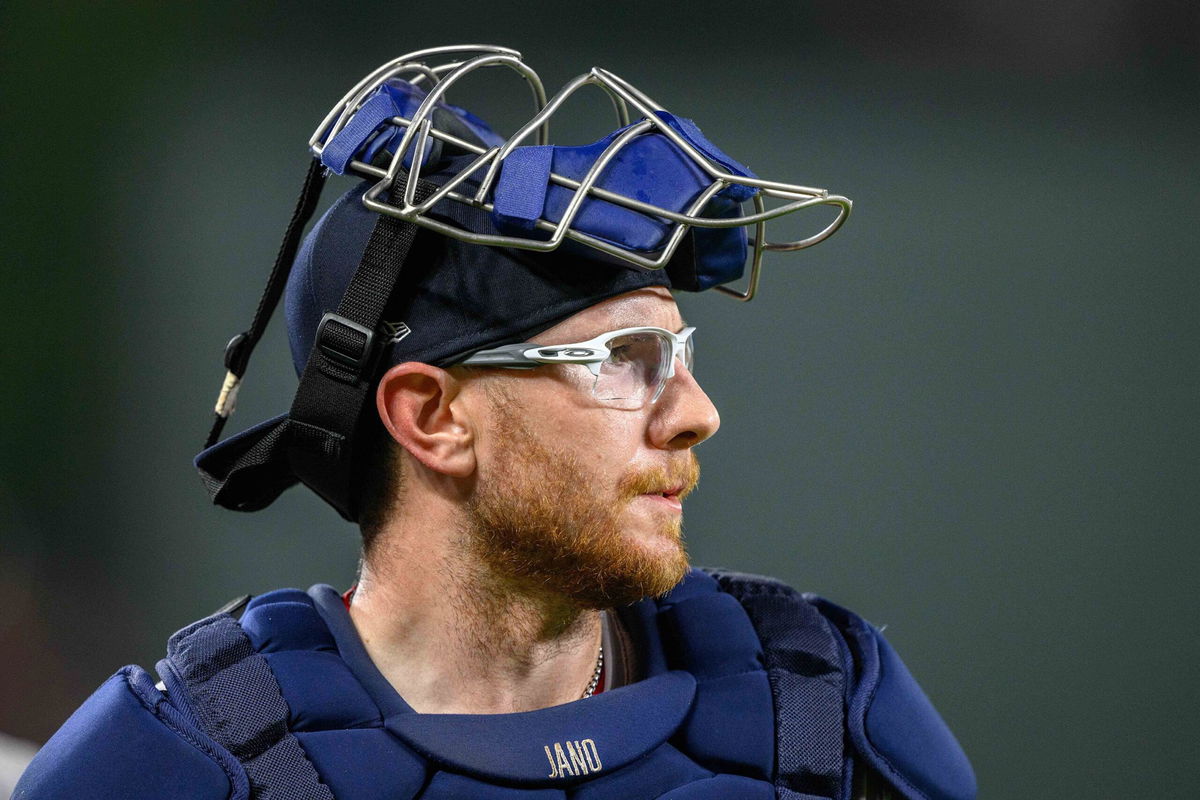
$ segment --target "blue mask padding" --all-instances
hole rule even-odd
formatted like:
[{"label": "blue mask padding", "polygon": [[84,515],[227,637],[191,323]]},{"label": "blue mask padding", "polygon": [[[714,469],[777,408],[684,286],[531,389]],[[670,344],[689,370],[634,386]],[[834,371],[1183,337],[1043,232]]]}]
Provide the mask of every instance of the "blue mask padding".
[{"label": "blue mask padding", "polygon": [[[67,721],[39,751],[16,786],[13,797],[46,800],[62,798],[119,797],[123,800],[153,800],[180,797],[214,800],[247,795],[231,792],[231,780],[218,762],[189,741],[188,735],[195,741],[199,733],[174,729],[148,709],[151,696],[158,695],[145,671],[128,666],[105,682]],[[145,685],[137,693],[131,682],[139,680]]]},{"label": "blue mask padding", "polygon": [[[676,116],[664,111],[657,111],[656,115],[678,133],[690,144],[724,167],[727,172],[744,177],[757,177],[749,168],[728,156],[706,138],[692,120]],[[739,184],[731,184],[718,192],[717,197],[726,197],[737,203],[745,202],[758,193],[758,188]]]},{"label": "blue mask padding", "polygon": [[[693,227],[689,232],[691,239],[690,245],[693,253],[691,268],[685,275],[682,261],[677,261],[670,266],[672,282],[687,291],[702,291],[740,278],[744,271],[747,258],[748,242],[746,227],[724,229]],[[742,209],[739,203],[718,195],[709,202],[704,212],[705,216],[716,218],[729,218],[741,215]]]},{"label": "blue mask padding", "polygon": [[382,719],[379,709],[336,653],[301,650],[288,650],[270,653],[265,656],[285,698],[305,698],[303,703],[289,705],[289,728],[295,731],[316,731],[340,727],[382,727]]},{"label": "blue mask padding", "polygon": [[[337,174],[344,174],[350,163],[357,156],[359,160],[370,163],[383,151],[394,153],[405,133],[405,129],[391,126],[379,132],[379,128],[396,115],[411,119],[426,97],[426,92],[404,80],[392,80],[380,86],[376,91],[359,109],[344,128],[325,145],[321,157],[322,163]],[[438,103],[433,112],[435,126],[469,141],[473,140],[488,147],[501,145],[504,140],[482,120],[464,109],[444,103]],[[430,137],[421,156],[423,164],[440,144]],[[403,162],[406,169],[412,169],[412,151],[406,154]]]},{"label": "blue mask padding", "polygon": [[[550,172],[581,180],[607,146],[625,129],[621,129],[593,144],[575,147],[545,146],[515,148],[504,161],[494,192],[493,220],[503,233],[534,238],[546,239],[550,235],[533,227],[540,217],[555,223],[561,219],[575,191],[548,182]],[[640,136],[616,154],[596,183],[598,187],[676,211],[685,212],[697,195],[711,183],[707,175],[669,139],[658,132]],[[645,254],[655,253],[664,247],[672,226],[668,222],[592,197],[587,197],[573,221],[572,228],[621,247]],[[692,275],[683,288],[696,291],[737,279],[742,274],[746,257],[746,231],[741,228],[692,228]],[[659,117],[686,140],[733,174],[753,176],[749,169],[727,156],[708,141],[691,121],[659,111]],[[741,213],[740,204],[754,196],[756,188],[735,184],[723,188],[701,213],[713,217],[734,217]]]},{"label": "blue mask padding", "polygon": [[[501,230],[518,230],[527,236],[536,232],[535,222],[543,216],[549,177],[552,171],[556,148],[552,146],[528,146],[515,148],[505,160],[494,194],[494,205],[493,216]],[[542,233],[539,238],[546,238],[548,234]]]},{"label": "blue mask padding", "polygon": [[[332,651],[336,649],[332,636],[320,625],[312,624],[320,619],[309,602],[291,600],[276,595],[297,590],[284,590],[262,596],[272,598],[263,604],[255,604],[263,598],[255,598],[242,614],[240,624],[257,651],[266,653],[296,649]],[[305,601],[309,598],[302,592],[298,592]]]},{"label": "blue mask padding", "polygon": [[[321,161],[328,168],[337,174],[344,174],[350,163],[366,142],[386,120],[398,115],[409,117],[389,93],[381,91],[368,99],[344,128],[325,145],[321,154]],[[379,142],[387,137],[381,135],[374,140]],[[360,160],[369,161],[369,156]]]},{"label": "blue mask padding", "polygon": [[407,800],[418,796],[427,779],[425,762],[405,747],[385,729],[380,727],[342,730],[297,731],[295,735],[335,798],[353,798],[357,800]]},{"label": "blue mask padding", "polygon": [[[501,230],[521,235],[530,234],[535,218],[527,212],[537,206],[523,195],[534,190],[543,195],[541,216],[552,222],[559,221],[575,194],[574,190],[547,182],[550,171],[580,181],[610,143],[622,133],[621,129],[592,144],[582,146],[537,148],[551,150],[552,158],[520,156],[513,158],[521,148],[516,148],[504,162],[494,191],[495,207],[493,217]],[[595,184],[599,187],[675,211],[683,211],[701,190],[710,184],[705,174],[666,137],[656,133],[648,133],[633,140],[612,158]],[[571,225],[578,230],[611,243],[643,253],[652,253],[662,248],[671,224],[593,197],[587,197]]]},{"label": "blue mask padding", "polygon": [[[570,800],[612,800],[616,798],[659,797],[688,784],[712,777],[713,773],[701,767],[674,747],[666,744],[623,770],[604,776],[578,787],[572,795]],[[680,797],[687,796],[679,792]]]}]

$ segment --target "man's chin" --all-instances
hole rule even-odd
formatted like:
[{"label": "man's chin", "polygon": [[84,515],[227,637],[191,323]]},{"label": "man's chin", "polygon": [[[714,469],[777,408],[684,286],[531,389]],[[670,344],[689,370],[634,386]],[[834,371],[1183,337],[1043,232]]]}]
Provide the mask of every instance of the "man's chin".
[{"label": "man's chin", "polygon": [[669,540],[661,536],[651,542],[639,542],[626,547],[619,557],[606,564],[596,564],[594,570],[582,569],[580,577],[584,579],[574,587],[573,598],[581,604],[596,609],[630,605],[646,597],[659,597],[667,593],[683,579],[690,567],[689,559],[681,541],[677,538]]}]

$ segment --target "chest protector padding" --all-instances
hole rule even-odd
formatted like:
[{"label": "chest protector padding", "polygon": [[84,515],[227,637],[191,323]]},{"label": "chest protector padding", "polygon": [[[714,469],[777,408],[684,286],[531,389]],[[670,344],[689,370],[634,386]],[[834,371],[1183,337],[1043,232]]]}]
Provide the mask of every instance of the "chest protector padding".
[{"label": "chest protector padding", "polygon": [[780,800],[795,800],[815,795],[838,797],[845,769],[844,733],[846,721],[843,700],[846,688],[838,637],[827,620],[799,593],[782,583],[755,576],[716,571],[711,572],[721,588],[747,612],[761,643],[774,706],[774,739],[789,745],[778,749],[775,782]]},{"label": "chest protector padding", "polygon": [[242,763],[252,796],[264,800],[333,800],[333,795],[321,781],[289,729],[288,706],[265,655],[257,652],[241,626],[227,613],[206,618],[176,633],[168,642],[168,655],[158,666],[166,684],[181,701],[176,705],[191,715],[204,730]]},{"label": "chest protector padding", "polygon": [[[239,620],[222,613],[184,629],[172,639],[168,657],[161,665],[172,703],[191,710],[214,739],[237,756],[250,779],[251,798],[332,797],[342,800],[747,800],[844,800],[849,794],[846,643],[814,603],[779,583],[730,573],[695,571],[662,601],[646,600],[618,612],[638,649],[645,674],[641,681],[581,701],[519,714],[481,715],[422,715],[408,707],[371,663],[335,590],[329,587],[273,592],[253,599]],[[923,800],[936,796],[915,791],[906,795]]]}]

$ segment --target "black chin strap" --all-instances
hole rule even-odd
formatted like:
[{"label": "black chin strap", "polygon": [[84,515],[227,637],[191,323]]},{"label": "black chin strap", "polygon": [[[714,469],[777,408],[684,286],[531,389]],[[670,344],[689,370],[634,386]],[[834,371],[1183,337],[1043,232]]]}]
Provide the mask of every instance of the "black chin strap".
[{"label": "black chin strap", "polygon": [[[417,234],[417,225],[380,214],[358,266],[336,311],[324,314],[314,337],[314,343],[288,416],[266,423],[236,447],[217,448],[223,452],[201,453],[196,462],[213,503],[236,510],[253,511],[265,507],[300,479],[351,521],[357,518],[357,494],[354,490],[354,436],[372,388],[379,356],[387,346],[408,334],[407,327],[396,330],[381,325],[383,313]],[[205,450],[215,444],[227,417],[248,359],[283,291],[304,228],[313,211],[325,170],[314,161],[251,329],[232,340],[225,355],[229,374],[217,408],[218,417]],[[438,187],[423,181],[416,187],[416,203],[428,198]],[[394,203],[402,197],[408,176],[401,174],[390,191]]]},{"label": "black chin strap", "polygon": [[299,247],[301,236],[315,209],[326,179],[327,171],[320,161],[314,158],[310,163],[295,209],[287,228],[264,292],[260,300],[249,330],[234,336],[226,346],[224,361],[227,374],[216,405],[214,422],[204,445],[205,449],[217,443],[226,422],[235,409],[237,393],[252,353],[262,336],[284,290]]},{"label": "black chin strap", "polygon": [[[417,225],[380,214],[355,273],[336,312],[326,313],[318,326],[313,347],[288,416],[292,427],[287,456],[293,473],[339,511],[343,517],[353,521],[357,517],[356,494],[351,484],[354,474],[354,436],[375,384],[374,379],[379,357],[390,344],[406,336],[409,329],[393,330],[381,325],[385,308],[418,232]],[[417,204],[429,197],[437,187],[420,181],[415,192]],[[403,197],[407,177],[402,174],[392,188],[393,203]]]}]

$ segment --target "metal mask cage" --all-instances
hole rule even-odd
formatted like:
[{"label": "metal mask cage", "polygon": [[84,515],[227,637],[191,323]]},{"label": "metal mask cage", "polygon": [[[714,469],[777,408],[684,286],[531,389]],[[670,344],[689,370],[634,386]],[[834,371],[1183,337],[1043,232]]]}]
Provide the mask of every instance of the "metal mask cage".
[{"label": "metal mask cage", "polygon": [[[386,168],[351,157],[347,170],[378,181],[363,195],[366,207],[473,244],[551,252],[569,239],[646,269],[663,269],[671,259],[689,228],[730,228],[754,226],[746,241],[751,253],[749,278],[745,292],[721,284],[712,287],[739,300],[750,300],[757,291],[764,251],[786,252],[804,249],[825,240],[839,229],[851,211],[851,200],[822,189],[731,173],[661,119],[662,106],[616,75],[597,66],[570,81],[548,101],[542,82],[516,50],[489,45],[462,45],[418,50],[387,62],[363,78],[329,111],[308,142],[318,160],[331,140],[347,126],[371,96],[390,79],[402,78],[428,92],[412,117],[393,116],[389,123],[404,133]],[[581,180],[550,172],[549,182],[574,192],[558,222],[541,217],[532,226],[549,234],[546,238],[480,233],[428,214],[437,204],[449,200],[493,212],[493,191],[505,160],[518,146],[534,138],[539,146],[550,143],[550,117],[575,93],[589,85],[599,86],[611,100],[621,130],[604,149]],[[450,88],[476,70],[505,67],[523,77],[533,96],[535,115],[501,145],[485,147],[434,127],[433,114]],[[685,211],[669,209],[596,185],[611,159],[641,135],[660,133],[690,159],[710,181]],[[586,197],[592,197],[672,224],[661,248],[648,254],[593,236],[573,226]],[[422,157],[411,156],[404,193],[390,202],[393,184],[404,174],[407,154],[424,154],[431,137],[476,156],[422,201],[415,194],[425,166]],[[796,241],[774,242],[766,239],[767,221],[813,206],[832,206],[838,211],[834,220],[814,235]],[[716,194],[733,185],[754,188],[753,213],[718,217],[701,214]],[[468,178],[483,175],[474,191],[459,191]],[[642,117],[631,125],[631,109]],[[766,198],[782,202],[768,209]]]}]

